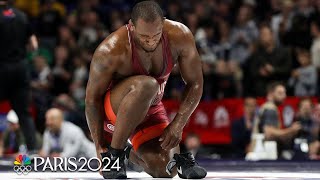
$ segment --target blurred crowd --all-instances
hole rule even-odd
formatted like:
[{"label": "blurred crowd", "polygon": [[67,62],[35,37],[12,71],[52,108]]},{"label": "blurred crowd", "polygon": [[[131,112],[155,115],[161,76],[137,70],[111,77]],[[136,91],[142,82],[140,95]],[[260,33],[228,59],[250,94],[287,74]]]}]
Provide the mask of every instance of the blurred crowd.
[{"label": "blurred crowd", "polygon": [[[256,97],[266,95],[267,85],[275,80],[282,82],[286,87],[288,96],[313,96],[320,95],[320,83],[318,79],[320,66],[320,0],[180,0],[156,0],[162,6],[166,18],[181,22],[188,26],[194,35],[197,47],[201,57],[204,76],[204,84],[203,101],[226,98],[251,96]],[[96,47],[111,33],[128,22],[130,18],[130,11],[136,1],[124,0],[14,0],[12,3],[27,14],[40,44],[38,51],[29,51],[27,59],[32,73],[32,83],[31,81],[33,105],[37,111],[36,124],[40,134],[46,131],[46,112],[52,107],[59,108],[64,115],[64,120],[75,124],[83,130],[86,136],[90,138],[84,114],[84,105],[85,89],[88,77],[90,61]],[[180,77],[179,67],[176,67],[171,74],[165,92],[164,98],[179,100],[182,96],[184,84]],[[250,124],[244,125],[251,128]]]}]

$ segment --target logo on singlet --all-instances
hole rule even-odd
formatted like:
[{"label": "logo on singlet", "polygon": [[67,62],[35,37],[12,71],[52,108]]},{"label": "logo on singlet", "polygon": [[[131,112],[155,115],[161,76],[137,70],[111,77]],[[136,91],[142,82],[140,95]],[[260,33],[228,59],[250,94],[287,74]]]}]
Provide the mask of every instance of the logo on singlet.
[{"label": "logo on singlet", "polygon": [[110,124],[107,124],[107,128],[112,131],[114,131],[114,125]]}]

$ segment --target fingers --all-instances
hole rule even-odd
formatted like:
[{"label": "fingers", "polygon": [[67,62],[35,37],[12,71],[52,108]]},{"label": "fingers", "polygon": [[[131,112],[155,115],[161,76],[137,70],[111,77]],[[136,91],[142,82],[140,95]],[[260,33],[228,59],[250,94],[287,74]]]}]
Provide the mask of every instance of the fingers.
[{"label": "fingers", "polygon": [[161,147],[166,150],[168,146],[170,143],[170,137],[169,136],[165,136],[165,137],[162,143],[161,142]]},{"label": "fingers", "polygon": [[181,140],[182,139],[177,139],[177,140],[173,146],[172,148],[174,148],[178,146]]},{"label": "fingers", "polygon": [[159,141],[163,141],[165,138],[165,133],[164,133],[160,136]]},{"label": "fingers", "polygon": [[168,144],[167,150],[171,150],[172,148],[176,147],[179,141],[179,139],[175,139],[171,140],[171,141],[169,145]]},{"label": "fingers", "polygon": [[168,138],[164,138],[166,139],[162,142],[161,147],[165,150],[169,150],[175,147],[180,143],[181,139],[177,137],[171,136],[172,137],[168,136],[166,137]]}]

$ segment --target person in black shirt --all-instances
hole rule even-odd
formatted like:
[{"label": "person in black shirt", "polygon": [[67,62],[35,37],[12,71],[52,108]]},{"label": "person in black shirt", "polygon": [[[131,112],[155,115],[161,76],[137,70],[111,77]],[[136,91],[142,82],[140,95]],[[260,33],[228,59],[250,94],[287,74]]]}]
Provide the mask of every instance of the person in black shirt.
[{"label": "person in black shirt", "polygon": [[28,110],[30,97],[29,76],[27,63],[25,59],[26,53],[26,46],[28,42],[30,42],[32,49],[36,50],[38,45],[37,40],[35,35],[33,35],[26,16],[24,13],[10,6],[6,0],[0,0],[0,72],[0,101],[9,100],[12,108],[17,114],[20,121],[19,122],[24,136],[26,140],[26,144],[29,152],[36,150],[35,126]]},{"label": "person in black shirt", "polygon": [[251,139],[251,134],[253,126],[254,119],[255,117],[255,113],[257,106],[256,99],[251,97],[247,97],[244,101],[244,115],[240,119],[233,121],[231,128],[232,145],[233,149],[233,157],[238,158],[244,158],[249,149],[249,147]]}]

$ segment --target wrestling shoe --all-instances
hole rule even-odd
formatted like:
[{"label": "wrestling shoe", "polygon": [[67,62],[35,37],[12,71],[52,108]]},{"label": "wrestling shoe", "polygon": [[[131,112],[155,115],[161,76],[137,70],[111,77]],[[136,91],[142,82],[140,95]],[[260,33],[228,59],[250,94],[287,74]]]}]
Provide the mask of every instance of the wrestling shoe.
[{"label": "wrestling shoe", "polygon": [[[123,150],[117,150],[110,147],[106,153],[101,153],[102,163],[102,174],[105,179],[125,179],[127,178],[126,171],[126,167],[124,162],[125,158],[125,151]],[[104,158],[108,158],[104,160],[103,161]],[[110,163],[109,161],[110,159]]]},{"label": "wrestling shoe", "polygon": [[195,160],[194,156],[189,152],[189,153],[174,154],[174,156],[172,160],[170,161],[169,162],[166,167],[166,172],[170,175],[171,175],[173,167],[176,166],[179,177],[183,179],[200,179],[204,178],[207,174],[207,172],[204,168],[200,167],[196,161]]},{"label": "wrestling shoe", "polygon": [[127,168],[140,173],[141,172],[145,169],[142,166],[135,164],[129,160],[131,150],[133,146],[129,143],[127,143],[127,145],[125,149],[124,148],[125,154],[125,160],[124,162]]}]

